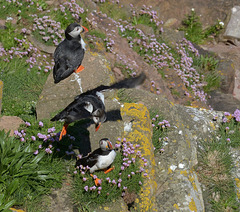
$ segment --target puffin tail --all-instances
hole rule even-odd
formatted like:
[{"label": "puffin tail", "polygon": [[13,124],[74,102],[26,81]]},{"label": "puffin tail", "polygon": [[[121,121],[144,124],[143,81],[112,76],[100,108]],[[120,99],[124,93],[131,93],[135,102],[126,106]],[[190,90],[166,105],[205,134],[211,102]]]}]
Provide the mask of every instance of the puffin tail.
[{"label": "puffin tail", "polygon": [[87,158],[85,157],[83,157],[79,159],[76,161],[75,167],[78,167],[76,166],[80,167],[82,165],[84,167],[88,166],[87,165]]}]

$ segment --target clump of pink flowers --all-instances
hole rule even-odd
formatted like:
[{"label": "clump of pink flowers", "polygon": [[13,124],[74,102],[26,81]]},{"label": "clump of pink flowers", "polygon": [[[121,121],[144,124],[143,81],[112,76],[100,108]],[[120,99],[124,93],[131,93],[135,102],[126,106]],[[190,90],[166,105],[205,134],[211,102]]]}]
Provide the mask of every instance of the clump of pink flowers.
[{"label": "clump of pink flowers", "polygon": [[[46,130],[46,133],[38,132],[37,135],[31,135],[27,134],[28,129],[31,125],[32,126],[30,122],[25,122],[26,129],[25,129],[18,131],[19,130],[14,131],[15,138],[20,140],[22,142],[32,142],[36,144],[37,145],[37,149],[34,150],[33,154],[36,155],[40,153],[42,151],[40,150],[45,151],[46,154],[51,154],[54,152],[53,149],[57,152],[62,151],[58,148],[54,148],[55,145],[56,147],[59,142],[59,140],[60,132],[56,133],[55,131],[56,131],[55,127],[51,127]],[[65,151],[65,155],[73,155],[75,154],[73,150],[72,149],[73,147],[71,143],[68,147],[68,150]],[[42,121],[39,121],[38,124],[39,129],[41,132],[44,125]],[[70,141],[74,141],[75,139],[75,137],[68,134],[67,133],[67,137]],[[36,142],[40,143],[38,142],[42,140],[42,144],[38,145],[37,144]]]}]

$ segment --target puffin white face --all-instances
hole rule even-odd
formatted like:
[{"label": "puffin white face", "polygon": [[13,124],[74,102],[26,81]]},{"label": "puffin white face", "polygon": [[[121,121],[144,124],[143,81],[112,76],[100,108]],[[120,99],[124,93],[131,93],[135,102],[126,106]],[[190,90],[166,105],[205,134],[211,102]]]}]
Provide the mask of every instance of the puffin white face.
[{"label": "puffin white face", "polygon": [[68,33],[71,37],[75,38],[79,36],[82,31],[84,30],[83,27],[79,26],[76,26],[72,31]]},{"label": "puffin white face", "polygon": [[99,145],[102,150],[109,150],[113,149],[112,145],[109,139],[105,138],[106,139],[102,139],[99,141]]}]

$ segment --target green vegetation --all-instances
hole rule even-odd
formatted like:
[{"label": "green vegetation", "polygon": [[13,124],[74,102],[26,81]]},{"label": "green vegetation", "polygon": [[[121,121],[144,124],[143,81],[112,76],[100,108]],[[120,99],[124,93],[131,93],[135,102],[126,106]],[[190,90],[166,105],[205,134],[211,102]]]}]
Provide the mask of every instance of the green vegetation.
[{"label": "green vegetation", "polygon": [[0,30],[0,39],[2,43],[4,48],[7,50],[8,50],[12,47],[16,46],[17,45],[17,41],[14,39],[15,37],[19,39],[22,39],[23,37],[20,33],[16,33],[16,28],[10,23],[12,22],[6,22],[6,28],[5,30],[1,29]]},{"label": "green vegetation", "polygon": [[203,29],[202,24],[200,21],[200,17],[198,16],[197,15],[194,9],[192,9],[190,14],[186,15],[186,18],[182,21],[183,27],[179,29],[185,32],[185,37],[189,40],[194,43],[199,44],[203,43],[206,39],[208,39],[210,35],[217,36],[223,28],[224,25],[223,22],[219,21],[214,25],[209,27],[204,30]]},{"label": "green vegetation", "polygon": [[[22,19],[32,20],[32,17],[28,15],[33,14],[34,14],[37,12],[37,2],[40,2],[38,1],[33,1],[33,4],[29,4],[29,2],[25,1],[13,1],[15,2],[8,1],[10,2],[5,1],[1,1],[0,4],[1,12],[0,17],[1,19],[5,19],[7,18],[10,20],[14,18],[18,21],[19,21]],[[40,0],[41,4],[38,3],[38,5],[43,6],[44,8],[44,4],[46,7],[46,4],[44,0]]]},{"label": "green vegetation", "polygon": [[199,163],[196,169],[200,177],[200,182],[206,187],[206,191],[209,195],[209,201],[211,204],[213,210],[217,212],[224,211],[238,211],[240,206],[240,205],[237,199],[236,190],[232,176],[233,165],[234,166],[230,149],[233,148],[238,148],[240,144],[239,138],[240,134],[239,127],[240,129],[240,123],[233,119],[232,117],[228,116],[228,120],[222,124],[217,134],[213,136],[213,139],[201,142],[198,152]]},{"label": "green vegetation", "polygon": [[3,98],[3,111],[2,111],[4,115],[14,115],[23,118],[27,115],[35,115],[35,109],[36,103],[42,90],[42,88],[48,76],[48,73],[38,72],[37,68],[34,68],[30,71],[27,70],[28,65],[26,64],[24,59],[14,58],[11,63],[7,63],[3,61],[0,62],[0,67],[5,71],[1,75],[1,79],[4,83],[3,92],[4,93]]},{"label": "green vegetation", "polygon": [[217,59],[212,56],[205,56],[201,55],[200,57],[194,57],[194,65],[198,71],[203,77],[204,75],[203,81],[207,83],[206,84],[203,88],[203,89],[205,93],[209,93],[211,91],[219,88],[220,86],[221,81],[221,77],[217,70],[216,71],[219,62]]},{"label": "green vegetation", "polygon": [[98,38],[101,38],[103,41],[106,37],[106,35],[99,30],[94,29],[94,30],[89,31],[89,33],[87,34],[94,36]]},{"label": "green vegetation", "polygon": [[[22,118],[29,125],[24,126],[12,137],[0,130],[0,211],[6,211],[13,206],[23,208],[29,211],[45,211],[42,207],[42,201],[43,195],[49,194],[52,188],[59,188],[67,173],[74,173],[71,179],[73,179],[72,197],[76,205],[84,211],[90,211],[89,205],[93,203],[102,205],[107,201],[112,201],[128,192],[136,193],[140,190],[143,179],[139,168],[142,158],[137,156],[136,152],[129,157],[131,163],[129,167],[122,170],[123,158],[123,141],[114,163],[115,168],[111,173],[96,172],[97,177],[102,179],[101,187],[94,188],[94,181],[87,171],[83,174],[73,168],[74,149],[79,147],[78,141],[74,137],[80,132],[88,137],[89,131],[80,128],[87,120],[73,124],[69,127],[68,134],[59,143],[58,136],[62,126],[61,122],[53,123],[48,120],[41,120],[41,124],[36,118],[36,103],[52,67],[50,57],[38,51],[28,39],[28,33],[24,27],[31,26],[31,33],[40,41],[48,45],[56,45],[64,36],[64,30],[70,22],[79,22],[80,14],[84,27],[89,27],[86,21],[87,11],[73,1],[65,1],[61,8],[52,9],[44,0],[39,1],[33,0],[31,5],[26,1],[21,2],[17,0],[13,2],[0,1],[1,14],[0,19],[8,19],[5,29],[0,29],[0,39],[3,45],[1,52],[0,69],[0,78],[4,82],[2,115],[14,115]],[[236,211],[239,206],[236,200],[235,187],[231,177],[232,161],[229,149],[239,147],[240,127],[232,118],[220,127],[219,138],[201,144],[199,171],[202,181],[209,190],[212,206],[215,211],[223,211],[229,208]],[[141,24],[152,28],[156,34],[161,34],[159,23],[150,8],[143,8],[142,12],[130,17],[122,7],[118,4],[109,1],[99,4],[100,10],[117,21],[125,21],[123,25],[119,26],[119,34],[128,39],[130,46],[150,64],[156,67],[164,77],[164,67],[174,68],[175,64],[180,65],[181,55],[179,51],[164,43],[161,37],[146,38],[136,26]],[[197,56],[186,47],[186,43],[182,42],[184,55],[189,61],[193,59],[193,65],[198,70],[199,74],[205,76],[202,80],[208,84],[203,87],[204,93],[219,87],[220,79],[215,70],[219,61],[212,57]],[[201,43],[211,35],[217,35],[224,26],[220,22],[204,30],[197,14],[193,10],[183,22],[187,39],[196,43]],[[155,111],[151,111],[151,115],[153,127],[153,143],[157,152],[162,152],[169,141],[167,135],[170,124]],[[107,35],[98,30],[91,30],[88,35],[102,39],[105,43],[107,51],[111,51],[114,41],[108,39]],[[123,72],[126,77],[133,74],[134,70],[126,65],[130,61],[126,61],[121,64],[116,64]],[[134,102],[128,96],[124,95],[124,88],[117,92],[121,102]],[[192,85],[193,77],[187,80]],[[174,95],[179,94],[173,90]],[[66,168],[71,166],[70,171]]]},{"label": "green vegetation", "polygon": [[154,111],[150,111],[150,116],[152,120],[153,133],[152,142],[155,148],[155,153],[160,152],[160,153],[164,151],[164,146],[167,145],[168,141],[167,133],[169,129],[168,129],[170,126],[169,122],[162,117],[158,112]]},{"label": "green vegetation", "polygon": [[110,172],[106,174],[103,172],[98,172],[92,173],[99,179],[101,179],[101,185],[96,187],[93,179],[88,172],[82,171],[81,170],[79,174],[75,173],[74,180],[74,191],[72,194],[76,204],[81,206],[84,202],[85,205],[91,205],[94,209],[94,206],[98,205],[102,205],[107,202],[113,201],[113,200],[122,196],[126,192],[132,193],[133,191],[136,195],[140,189],[140,184],[142,184],[142,178],[140,165],[139,160],[141,160],[141,156],[137,151],[137,147],[135,144],[136,152],[126,157],[126,148],[125,144],[129,147],[133,146],[129,142],[123,141],[123,146],[120,147],[120,152],[118,151],[116,157],[114,161],[114,169]]},{"label": "green vegetation", "polygon": [[126,11],[124,11],[121,7],[121,5],[114,3],[110,1],[107,1],[103,3],[99,3],[99,9],[103,12],[101,13],[107,14],[108,17],[112,18],[117,21],[120,20],[118,19],[124,20],[128,19],[128,15],[127,15]]},{"label": "green vegetation", "polygon": [[43,194],[50,192],[51,187],[60,186],[61,180],[61,175],[58,174],[62,172],[62,167],[59,161],[55,159],[51,159],[46,157],[44,151],[36,156],[33,155],[33,149],[31,145],[32,144],[19,142],[12,137],[0,130],[0,187],[1,193],[0,200],[0,209],[6,209],[13,205],[21,205],[26,203],[29,201],[33,201]]}]

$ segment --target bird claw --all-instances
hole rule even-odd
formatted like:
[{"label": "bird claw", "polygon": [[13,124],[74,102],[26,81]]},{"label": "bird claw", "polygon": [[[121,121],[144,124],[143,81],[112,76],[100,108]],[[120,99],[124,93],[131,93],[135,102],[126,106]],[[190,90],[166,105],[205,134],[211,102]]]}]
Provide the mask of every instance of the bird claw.
[{"label": "bird claw", "polygon": [[113,167],[106,170],[103,172],[106,174],[113,170],[115,167],[113,165]]},{"label": "bird claw", "polygon": [[62,130],[60,134],[59,141],[63,139],[61,138],[67,134],[67,129],[68,125],[66,124],[64,124]]},{"label": "bird claw", "polygon": [[84,70],[84,68],[81,64],[77,69],[76,71],[75,69],[75,73],[78,73]]},{"label": "bird claw", "polygon": [[91,176],[94,180],[94,182],[96,186],[100,186],[101,184],[101,180],[98,178],[94,179],[93,175],[91,174],[90,173]]}]

